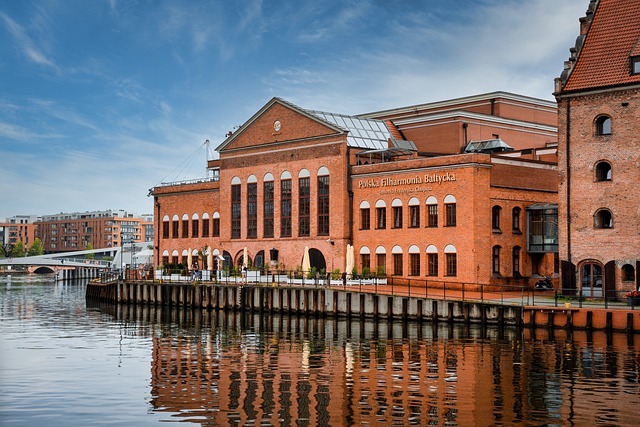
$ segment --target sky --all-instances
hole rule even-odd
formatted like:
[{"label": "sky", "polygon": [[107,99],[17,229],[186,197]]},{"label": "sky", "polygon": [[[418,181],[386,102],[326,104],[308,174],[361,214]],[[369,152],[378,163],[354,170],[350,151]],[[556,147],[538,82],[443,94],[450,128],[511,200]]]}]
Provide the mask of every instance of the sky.
[{"label": "sky", "polygon": [[64,212],[123,210],[136,214],[154,212],[149,189],[161,183],[206,177],[206,158],[217,158],[216,147],[223,142],[227,132],[244,123],[275,95],[304,108],[352,115],[497,91],[553,100],[553,79],[559,76],[579,33],[579,18],[585,15],[589,0],[92,0],[0,0],[0,220],[17,215],[48,215]]}]

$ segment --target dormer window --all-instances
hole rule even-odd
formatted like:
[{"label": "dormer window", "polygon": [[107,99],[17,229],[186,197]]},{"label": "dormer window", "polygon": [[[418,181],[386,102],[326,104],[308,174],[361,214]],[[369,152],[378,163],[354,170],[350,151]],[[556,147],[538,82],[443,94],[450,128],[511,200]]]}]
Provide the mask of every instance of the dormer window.
[{"label": "dormer window", "polygon": [[635,56],[630,58],[630,74],[634,75],[636,74],[640,74],[640,56]]}]

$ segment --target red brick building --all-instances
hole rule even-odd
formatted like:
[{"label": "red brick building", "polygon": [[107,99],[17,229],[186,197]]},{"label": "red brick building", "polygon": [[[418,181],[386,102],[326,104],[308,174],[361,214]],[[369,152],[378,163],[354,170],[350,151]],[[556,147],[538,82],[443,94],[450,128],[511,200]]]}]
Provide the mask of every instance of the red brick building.
[{"label": "red brick building", "polygon": [[558,102],[559,132],[560,209],[559,218],[563,287],[580,290],[587,296],[599,297],[603,296],[620,297],[627,291],[637,289],[640,284],[637,273],[640,266],[640,83],[640,0],[602,0],[590,2],[586,16],[580,20],[580,34],[562,76],[556,80],[556,97]]},{"label": "red brick building", "polygon": [[115,211],[107,210],[101,211],[63,213],[42,216],[35,225],[35,236],[41,239],[45,254],[87,250],[90,246],[95,249],[115,247],[134,242],[143,242],[153,240],[147,236],[146,229],[151,226],[151,219],[147,217],[140,217],[122,210]]},{"label": "red brick building", "polygon": [[190,252],[208,270],[218,266],[205,264],[208,247],[214,255],[224,257],[226,266],[244,264],[245,247],[248,265],[294,270],[301,266],[305,247],[309,249],[311,267],[319,271],[345,271],[347,246],[354,245],[354,270],[438,282],[531,284],[536,275],[552,275],[556,271],[557,233],[557,189],[555,103],[500,92],[358,116],[351,116],[306,110],[276,97],[270,101],[217,148],[221,159],[209,162],[212,178],[195,181],[166,184],[150,189],[155,201],[156,264],[184,262]]}]

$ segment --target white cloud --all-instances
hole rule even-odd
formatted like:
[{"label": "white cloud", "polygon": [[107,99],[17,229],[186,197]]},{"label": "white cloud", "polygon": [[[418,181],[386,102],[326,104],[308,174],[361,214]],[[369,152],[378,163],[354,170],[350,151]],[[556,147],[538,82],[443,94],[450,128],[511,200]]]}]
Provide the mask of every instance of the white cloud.
[{"label": "white cloud", "polygon": [[16,43],[19,50],[25,58],[37,64],[52,68],[58,71],[58,68],[54,62],[44,54],[27,34],[23,27],[13,20],[6,14],[0,11],[0,18],[3,22]]}]

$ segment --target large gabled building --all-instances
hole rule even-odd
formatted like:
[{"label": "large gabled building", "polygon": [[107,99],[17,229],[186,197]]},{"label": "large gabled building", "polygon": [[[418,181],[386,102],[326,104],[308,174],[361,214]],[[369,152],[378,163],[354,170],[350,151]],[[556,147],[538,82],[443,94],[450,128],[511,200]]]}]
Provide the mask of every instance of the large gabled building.
[{"label": "large gabled building", "polygon": [[638,272],[640,268],[640,0],[591,0],[586,15],[580,21],[580,33],[562,74],[556,81],[555,94],[558,102],[560,190],[559,205],[560,251],[563,287],[577,290],[590,297],[620,297],[625,292],[640,287]]},{"label": "large gabled building", "polygon": [[[308,110],[275,97],[217,147],[220,159],[208,163],[213,175],[208,179],[159,185],[149,191],[155,202],[156,264],[184,263],[190,255],[208,270],[219,265],[206,265],[208,248],[228,267],[242,265],[297,270],[308,247],[312,269],[345,272],[347,247],[354,246],[354,270],[431,282],[531,285],[541,275],[553,275],[557,268],[557,172],[555,160],[555,111],[553,103],[501,92],[357,116]],[[412,117],[405,116],[404,110],[414,111]]]}]

